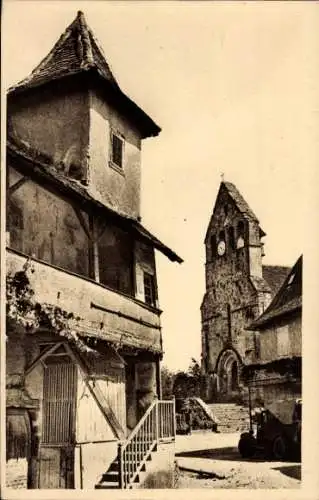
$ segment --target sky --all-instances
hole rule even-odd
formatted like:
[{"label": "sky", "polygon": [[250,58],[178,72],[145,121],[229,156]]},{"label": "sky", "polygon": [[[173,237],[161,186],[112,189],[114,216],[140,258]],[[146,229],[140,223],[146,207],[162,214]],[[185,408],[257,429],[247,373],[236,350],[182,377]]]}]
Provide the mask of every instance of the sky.
[{"label": "sky", "polygon": [[315,244],[305,229],[311,213],[318,176],[315,167],[318,163],[318,108],[317,69],[319,12],[317,3],[287,2],[181,2],[51,1],[5,0],[2,13],[2,81],[5,88],[26,76],[50,50],[66,27],[73,21],[78,10],[82,10],[90,27],[102,46],[107,59],[122,89],[160,125],[162,131],[158,137],[145,140],[142,149],[142,223],[184,259],[183,265],[174,263],[157,253],[157,269],[164,344],[164,364],[173,370],[186,369],[192,357],[200,361],[201,330],[200,307],[205,289],[205,257],[204,238],[223,173],[225,179],[235,184],[259,219],[261,226],[266,233],[264,263],[292,266],[302,252],[313,249]]}]

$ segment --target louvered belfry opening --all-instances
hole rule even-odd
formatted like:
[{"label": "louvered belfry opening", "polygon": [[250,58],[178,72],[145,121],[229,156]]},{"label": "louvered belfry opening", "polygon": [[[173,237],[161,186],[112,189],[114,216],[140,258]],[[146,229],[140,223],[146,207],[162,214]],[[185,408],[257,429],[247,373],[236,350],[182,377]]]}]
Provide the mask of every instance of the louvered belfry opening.
[{"label": "louvered belfry opening", "polygon": [[77,367],[66,353],[57,352],[45,360],[46,367],[44,373],[43,400],[43,431],[42,440],[43,444],[53,444],[58,445],[74,443],[75,429],[76,386],[77,380]]}]

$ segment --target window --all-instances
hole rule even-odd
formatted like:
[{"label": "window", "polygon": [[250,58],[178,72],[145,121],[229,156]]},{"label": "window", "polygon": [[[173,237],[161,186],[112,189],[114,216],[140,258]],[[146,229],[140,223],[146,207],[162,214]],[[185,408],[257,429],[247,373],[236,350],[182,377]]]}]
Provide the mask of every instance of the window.
[{"label": "window", "polygon": [[12,195],[12,197],[8,199],[7,224],[7,245],[17,250],[24,251],[23,242],[24,218],[23,213],[23,207],[22,203],[18,200],[14,200]]},{"label": "window", "polygon": [[221,232],[220,230],[219,236],[219,240],[223,240],[224,242],[225,238],[225,232],[223,229]]},{"label": "window", "polygon": [[98,221],[96,225],[97,231],[99,235],[98,250],[99,280],[101,284],[105,285],[125,294],[134,295],[133,288],[133,267],[132,263],[133,255],[133,243],[130,234],[115,226],[110,224],[105,225],[102,221]]},{"label": "window", "polygon": [[228,228],[228,233],[229,245],[232,250],[234,250],[236,245],[235,244],[235,236],[234,229],[232,226]]},{"label": "window", "polygon": [[217,242],[216,235],[212,235],[210,239],[211,253],[211,260],[215,258],[216,257],[217,249]]},{"label": "window", "polygon": [[276,332],[277,334],[277,352],[279,357],[283,356],[287,356],[290,354],[289,335],[289,329],[287,325],[285,325],[281,327],[278,327]]},{"label": "window", "polygon": [[289,277],[287,285],[289,285],[293,284],[293,282],[295,278],[295,274],[293,274]]},{"label": "window", "polygon": [[154,276],[148,273],[144,272],[144,295],[145,303],[152,306],[155,306],[155,281]]},{"label": "window", "polygon": [[122,138],[118,135],[112,133],[112,154],[111,159],[112,163],[116,165],[118,167],[123,168],[123,152],[124,142]]},{"label": "window", "polygon": [[244,237],[244,223],[243,221],[239,221],[237,228],[237,249],[243,248],[245,244]]},{"label": "window", "polygon": [[247,320],[253,320],[255,317],[254,308],[252,306],[248,306],[245,311],[245,316]]}]

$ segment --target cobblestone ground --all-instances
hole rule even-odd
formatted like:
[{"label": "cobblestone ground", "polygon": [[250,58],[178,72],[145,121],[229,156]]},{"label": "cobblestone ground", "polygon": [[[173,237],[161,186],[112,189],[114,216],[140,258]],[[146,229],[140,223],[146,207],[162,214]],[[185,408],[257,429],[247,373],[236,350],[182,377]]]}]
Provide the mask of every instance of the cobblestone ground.
[{"label": "cobblestone ground", "polygon": [[301,481],[301,463],[276,462],[261,460],[243,460],[238,453],[237,446],[239,434],[221,434],[207,433],[205,434],[195,434],[191,436],[178,436],[176,444],[176,459],[180,470],[177,488],[198,488],[235,489],[240,488],[253,489],[257,488],[272,489],[284,488],[295,489],[300,487]]}]

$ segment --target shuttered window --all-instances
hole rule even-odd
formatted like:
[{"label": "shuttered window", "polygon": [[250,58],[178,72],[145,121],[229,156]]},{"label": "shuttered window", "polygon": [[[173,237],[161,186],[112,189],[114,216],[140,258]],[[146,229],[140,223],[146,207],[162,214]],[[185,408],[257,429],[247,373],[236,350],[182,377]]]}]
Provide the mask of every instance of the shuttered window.
[{"label": "shuttered window", "polygon": [[75,407],[76,397],[76,366],[69,361],[64,357],[58,362],[52,360],[52,364],[46,359],[46,365],[44,376],[43,401],[43,443],[52,444],[59,444],[72,443],[74,436]]},{"label": "shuttered window", "polygon": [[276,329],[277,339],[277,352],[279,357],[283,356],[287,356],[290,354],[289,337],[289,329],[287,325],[283,325],[285,326],[279,327]]}]

